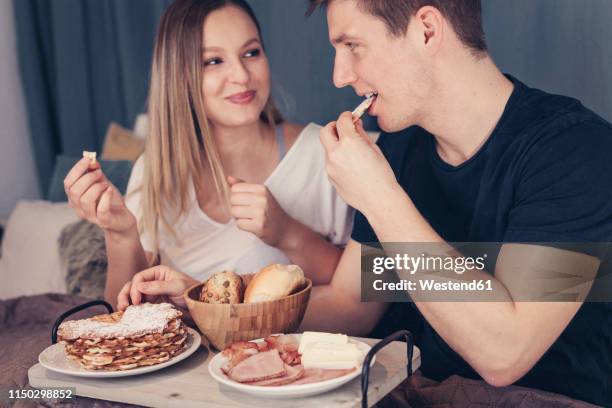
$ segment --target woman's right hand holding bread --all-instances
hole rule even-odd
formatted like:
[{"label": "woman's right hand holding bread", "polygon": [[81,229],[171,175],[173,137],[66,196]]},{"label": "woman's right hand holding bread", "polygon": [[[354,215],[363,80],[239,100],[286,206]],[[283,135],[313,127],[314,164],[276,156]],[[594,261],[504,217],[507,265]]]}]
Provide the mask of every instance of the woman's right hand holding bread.
[{"label": "woman's right hand holding bread", "polygon": [[93,163],[90,158],[83,158],[76,163],[69,172],[64,180],[64,187],[70,206],[74,208],[78,215],[82,218],[97,225],[107,233],[123,234],[136,227],[136,219],[126,206],[123,197],[116,187],[109,182],[97,162]]}]

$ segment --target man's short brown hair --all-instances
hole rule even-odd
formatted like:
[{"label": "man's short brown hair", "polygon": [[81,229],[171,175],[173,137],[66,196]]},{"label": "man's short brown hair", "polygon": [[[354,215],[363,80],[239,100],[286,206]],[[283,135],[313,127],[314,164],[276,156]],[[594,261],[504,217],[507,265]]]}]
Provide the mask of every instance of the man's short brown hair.
[{"label": "man's short brown hair", "polygon": [[[481,6],[481,0],[355,0],[361,10],[378,18],[384,22],[390,34],[397,37],[404,35],[411,17],[423,6],[432,6],[438,9],[450,23],[460,40],[469,48],[479,53],[487,51],[484,32],[482,27]],[[311,15],[318,7],[326,6],[331,0],[310,0],[307,15]]]}]

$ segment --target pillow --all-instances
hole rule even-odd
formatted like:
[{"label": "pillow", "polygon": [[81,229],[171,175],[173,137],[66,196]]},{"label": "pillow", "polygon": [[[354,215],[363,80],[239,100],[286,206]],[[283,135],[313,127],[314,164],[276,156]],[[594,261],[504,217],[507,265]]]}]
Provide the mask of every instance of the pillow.
[{"label": "pillow", "polygon": [[65,272],[61,267],[57,243],[61,230],[67,225],[75,222],[79,219],[73,209],[69,207],[67,203],[55,204],[44,201],[20,201],[15,208],[10,217],[7,224],[2,245],[2,256],[0,260],[0,299],[53,292],[64,293],[66,288],[65,281]]},{"label": "pillow", "polygon": [[136,137],[133,133],[117,124],[113,122],[109,125],[106,134],[101,159],[110,160],[126,160],[134,162],[142,153],[144,150],[144,140]]},{"label": "pillow", "polygon": [[58,241],[60,258],[63,269],[67,271],[65,280],[67,293],[89,298],[103,299],[107,267],[104,232],[96,225],[83,220],[76,223],[66,226],[62,231]]},{"label": "pillow", "polygon": [[[66,202],[67,198],[64,190],[63,181],[69,171],[81,157],[77,156],[61,155],[57,155],[56,161],[47,196],[47,200],[53,202]],[[117,187],[122,194],[124,195],[132,168],[132,162],[124,160],[99,160],[104,173],[110,182]]]}]

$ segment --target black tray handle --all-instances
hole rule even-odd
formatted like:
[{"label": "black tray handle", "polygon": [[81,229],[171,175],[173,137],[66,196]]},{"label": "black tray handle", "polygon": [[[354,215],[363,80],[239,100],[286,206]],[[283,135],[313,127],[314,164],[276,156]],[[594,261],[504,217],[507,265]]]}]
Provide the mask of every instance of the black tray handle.
[{"label": "black tray handle", "polygon": [[371,361],[375,354],[392,341],[404,339],[406,341],[407,349],[407,376],[412,377],[412,362],[414,343],[413,336],[411,332],[407,330],[399,330],[386,337],[374,345],[372,347],[365,357],[362,368],[361,380],[362,400],[362,408],[368,408],[367,397]]},{"label": "black tray handle", "polygon": [[113,313],[113,309],[111,305],[107,302],[103,300],[94,300],[80,305],[70,309],[58,317],[53,326],[51,336],[52,344],[57,343],[57,332],[60,325],[65,319],[71,315],[80,311],[96,305],[101,305],[105,306],[109,313]]}]

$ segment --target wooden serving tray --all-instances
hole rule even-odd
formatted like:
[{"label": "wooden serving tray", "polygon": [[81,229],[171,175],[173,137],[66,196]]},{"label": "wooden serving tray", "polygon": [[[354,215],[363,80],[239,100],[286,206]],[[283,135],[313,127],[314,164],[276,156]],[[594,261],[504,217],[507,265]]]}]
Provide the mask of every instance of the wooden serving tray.
[{"label": "wooden serving tray", "polygon": [[[76,395],[105,400],[155,407],[251,407],[274,408],[321,407],[361,407],[361,386],[358,378],[330,392],[306,398],[286,400],[260,398],[235,391],[217,383],[208,373],[208,362],[214,355],[203,345],[198,351],[184,361],[159,371],[130,377],[101,379],[73,377],[49,371],[39,364],[32,366],[28,372],[29,384],[35,388],[58,387],[76,387]],[[407,376],[406,343],[395,341],[386,346],[376,354],[376,361],[370,370],[370,383],[368,393],[368,404],[373,405],[404,380]],[[420,366],[420,351],[415,347],[413,357],[413,371]],[[357,338],[371,345],[377,343],[377,339]]]}]

